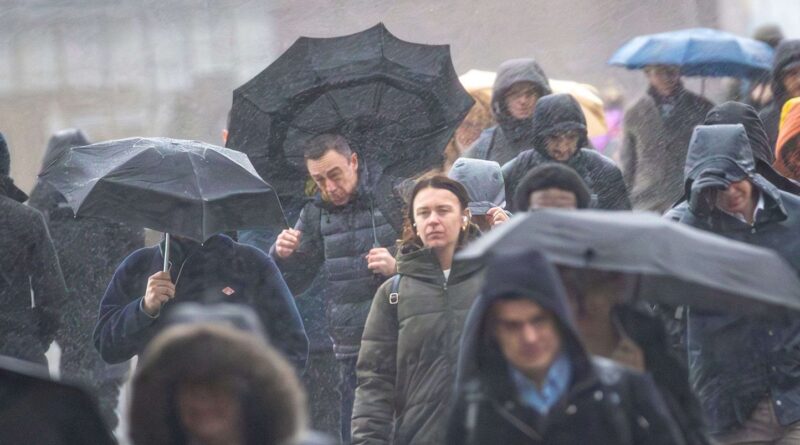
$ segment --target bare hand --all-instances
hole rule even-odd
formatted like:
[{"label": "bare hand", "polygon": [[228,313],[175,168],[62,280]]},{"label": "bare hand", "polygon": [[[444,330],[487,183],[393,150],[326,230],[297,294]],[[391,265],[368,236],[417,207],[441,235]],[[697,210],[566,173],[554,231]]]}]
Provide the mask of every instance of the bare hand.
[{"label": "bare hand", "polygon": [[640,372],[645,372],[645,362],[644,355],[641,349],[634,341],[627,337],[623,337],[618,345],[611,355],[611,359],[617,362]]},{"label": "bare hand", "polygon": [[175,286],[171,281],[170,273],[161,271],[150,276],[148,280],[146,293],[143,302],[143,308],[145,312],[151,316],[156,316],[160,311],[163,304],[174,297],[175,293]]},{"label": "bare hand", "polygon": [[366,257],[368,264],[368,268],[374,272],[388,277],[393,275],[397,272],[396,265],[396,261],[395,259],[386,248],[372,248]]},{"label": "bare hand", "polygon": [[286,229],[280,233],[276,240],[276,246],[275,253],[281,258],[286,258],[292,255],[299,245],[300,241],[302,238],[302,232],[294,229]]},{"label": "bare hand", "polygon": [[509,216],[502,208],[498,207],[493,207],[486,212],[488,219],[489,217],[490,225],[493,227],[503,223],[509,220]]}]

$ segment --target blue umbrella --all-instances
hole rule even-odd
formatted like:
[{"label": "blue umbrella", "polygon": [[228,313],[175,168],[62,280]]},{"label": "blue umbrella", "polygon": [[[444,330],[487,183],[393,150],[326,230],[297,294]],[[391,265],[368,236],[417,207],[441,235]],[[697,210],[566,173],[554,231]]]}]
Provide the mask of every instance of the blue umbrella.
[{"label": "blue umbrella", "polygon": [[607,63],[611,65],[623,66],[629,69],[641,69],[648,65],[679,65],[684,76],[708,76],[755,77],[771,69],[773,49],[765,43],[752,39],[740,37],[726,32],[704,28],[693,28],[683,30],[640,36],[634,38],[617,50]]}]

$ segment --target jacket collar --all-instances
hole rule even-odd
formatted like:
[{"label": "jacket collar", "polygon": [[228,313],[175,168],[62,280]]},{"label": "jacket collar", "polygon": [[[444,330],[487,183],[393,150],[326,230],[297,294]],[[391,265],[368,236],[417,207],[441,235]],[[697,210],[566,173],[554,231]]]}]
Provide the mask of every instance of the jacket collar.
[{"label": "jacket collar", "polygon": [[13,179],[8,176],[4,175],[0,175],[0,196],[5,196],[18,202],[23,203],[28,200],[28,195],[25,193],[15,185]]}]

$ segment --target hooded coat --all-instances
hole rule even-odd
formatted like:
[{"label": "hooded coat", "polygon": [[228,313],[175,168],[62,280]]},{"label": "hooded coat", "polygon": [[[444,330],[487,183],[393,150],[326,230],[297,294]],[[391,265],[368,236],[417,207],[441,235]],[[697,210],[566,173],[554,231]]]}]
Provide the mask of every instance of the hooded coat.
[{"label": "hooded coat", "polygon": [[674,108],[666,117],[662,116],[659,107],[659,98],[652,88],[629,109],[625,113],[623,120],[623,143],[619,153],[620,166],[630,194],[630,199],[634,209],[655,211],[661,214],[673,206],[683,195],[683,167],[685,162],[688,144],[694,127],[700,124],[713,106],[708,100],[692,93],[682,87],[674,98]]},{"label": "hooded coat", "polygon": [[[555,269],[539,252],[531,251],[516,255],[499,256],[489,265],[483,290],[470,312],[464,330],[459,363],[458,394],[448,431],[447,444],[581,444],[616,445],[639,444],[679,444],[683,442],[661,398],[649,378],[600,358],[591,358],[582,346],[567,305],[565,292]],[[565,392],[544,416],[523,404],[511,375],[511,367],[487,326],[494,302],[508,298],[529,300],[553,314],[560,334],[562,352],[566,354],[572,367],[572,378]]]},{"label": "hooded coat", "polygon": [[771,147],[775,147],[777,142],[782,107],[787,100],[791,99],[783,84],[783,70],[789,65],[800,61],[800,40],[785,40],[780,43],[776,49],[773,60],[772,79],[773,101],[758,114],[764,123],[765,128],[769,141]]},{"label": "hooded coat", "polygon": [[[44,215],[58,255],[67,289],[67,298],[63,310],[63,325],[55,337],[61,349],[61,375],[75,379],[98,388],[111,378],[121,380],[128,366],[112,368],[105,364],[93,346],[91,333],[96,321],[96,312],[103,294],[116,268],[127,255],[144,246],[144,229],[94,218],[76,218],[63,195],[41,179],[33,189],[28,205],[38,210]],[[43,170],[71,147],[88,145],[89,141],[80,130],[65,130],[54,135],[49,142],[42,166]],[[113,411],[115,406],[105,407]]]},{"label": "hooded coat", "polygon": [[400,279],[397,304],[391,304],[389,298],[393,280],[389,280],[379,288],[372,303],[363,337],[357,366],[358,384],[352,420],[352,444],[444,444],[451,390],[455,379],[460,336],[468,311],[480,288],[482,266],[475,262],[454,261],[447,281],[435,255],[430,249],[414,247],[398,255],[398,272]]},{"label": "hooded coat", "polygon": [[[800,357],[797,345],[800,340],[800,321],[790,319],[765,321],[754,320],[740,315],[700,312],[689,308],[687,344],[691,382],[705,412],[710,433],[716,434],[733,432],[744,424],[760,401],[769,399],[781,426],[800,421],[800,373],[796,365]],[[689,208],[679,222],[739,241],[775,250],[800,272],[800,198],[780,190],[757,173],[747,135],[742,125],[698,126],[692,139],[686,164],[686,186]],[[715,208],[710,208],[703,197],[705,190],[725,188],[729,182],[748,179],[764,202],[763,210],[758,211],[752,226]]]},{"label": "hooded coat", "polygon": [[793,156],[798,156],[794,152],[800,139],[800,102],[797,102],[786,114],[785,119],[780,129],[776,146],[776,153],[775,166],[778,171],[790,178],[796,180],[800,179],[800,165],[797,165],[797,159],[792,159]]},{"label": "hooded coat", "polygon": [[[755,171],[779,189],[795,195],[800,195],[800,184],[786,177],[771,166],[775,160],[775,156],[769,143],[763,124],[756,111],[751,106],[737,102],[729,101],[714,107],[705,118],[703,125],[723,125],[742,124],[746,131],[755,162]],[[678,221],[688,208],[685,192],[680,203],[666,213],[665,217]]]},{"label": "hooded coat", "polygon": [[[585,116],[576,100],[568,94],[558,94],[545,97],[538,102],[533,118],[533,135],[531,139],[534,148],[522,152],[513,160],[505,164],[502,169],[506,186],[506,196],[513,196],[518,185],[529,171],[545,162],[557,162],[547,154],[546,143],[547,137],[555,133],[567,131],[578,131],[580,135],[578,142],[578,148],[570,159],[563,163],[572,168],[581,176],[594,197],[594,207],[609,210],[627,210],[631,208],[622,174],[613,161],[592,149],[586,148],[588,144]],[[512,207],[512,211],[518,210]]]},{"label": "hooded coat", "polygon": [[0,249],[3,253],[0,257],[0,354],[42,364],[47,364],[44,354],[53,340],[61,322],[61,314],[66,300],[66,290],[56,252],[42,214],[38,211],[22,204],[28,196],[15,186],[12,179],[0,174]]},{"label": "hooded coat", "polygon": [[272,259],[256,248],[237,243],[225,235],[219,234],[210,238],[203,244],[172,238],[170,250],[170,274],[176,290],[174,298],[164,305],[158,317],[152,317],[141,308],[149,277],[163,268],[163,245],[139,249],[128,256],[117,268],[101,301],[97,322],[93,335],[94,345],[107,363],[119,363],[141,353],[153,337],[161,330],[173,307],[179,302],[193,302],[211,304],[223,302],[250,306],[258,315],[271,341],[300,372],[304,369],[308,351],[308,341],[293,298]]},{"label": "hooded coat", "polygon": [[324,275],[325,285],[323,290],[328,330],[337,359],[354,358],[358,355],[362,334],[373,296],[385,277],[377,275],[367,268],[366,254],[374,247],[376,234],[379,246],[390,248],[396,244],[402,223],[402,200],[395,192],[391,181],[371,180],[363,169],[359,173],[359,183],[354,197],[344,206],[335,206],[324,200],[318,192],[315,199],[304,206],[295,228],[303,232],[300,244],[292,255],[287,258],[279,258],[271,248],[271,254],[292,288],[301,288],[300,284],[309,284],[321,268]]},{"label": "hooded coat", "polygon": [[497,71],[492,96],[492,111],[498,124],[482,132],[480,136],[463,155],[463,157],[489,160],[497,162],[501,165],[511,160],[521,152],[531,146],[531,138],[532,123],[530,119],[516,119],[508,111],[505,105],[505,93],[517,82],[531,82],[538,92],[540,98],[552,92],[547,78],[543,70],[537,62],[531,58],[509,60],[501,64]]}]

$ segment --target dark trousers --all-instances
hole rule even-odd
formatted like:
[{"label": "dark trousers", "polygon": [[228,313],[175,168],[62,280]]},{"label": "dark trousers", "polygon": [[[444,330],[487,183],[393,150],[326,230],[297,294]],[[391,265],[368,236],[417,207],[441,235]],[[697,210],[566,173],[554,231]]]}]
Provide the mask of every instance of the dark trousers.
[{"label": "dark trousers", "polygon": [[339,359],[339,380],[338,391],[341,398],[341,435],[343,444],[348,445],[352,442],[350,434],[352,414],[356,387],[357,385],[356,368],[357,356],[351,358]]},{"label": "dark trousers", "polygon": [[309,355],[307,367],[302,379],[307,392],[311,425],[314,430],[324,433],[330,437],[339,438],[341,434],[341,402],[337,387],[340,379],[338,363],[332,350],[312,351]]}]

